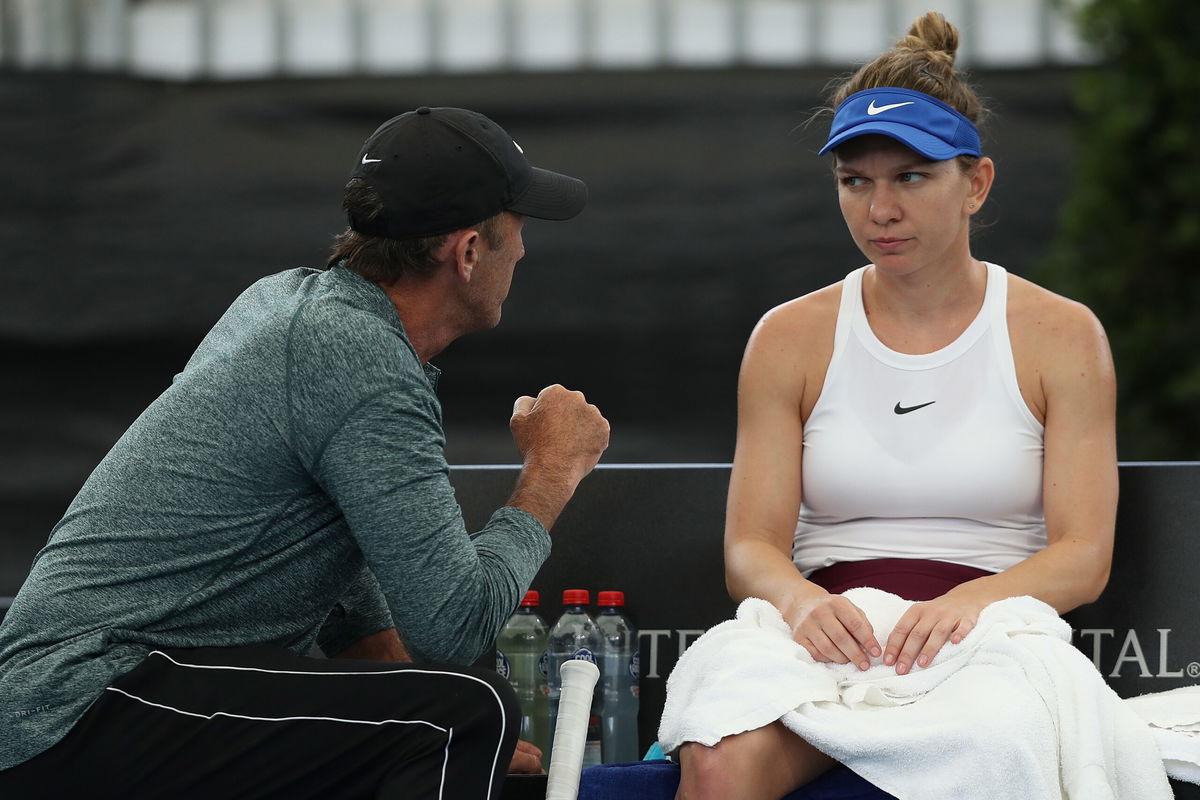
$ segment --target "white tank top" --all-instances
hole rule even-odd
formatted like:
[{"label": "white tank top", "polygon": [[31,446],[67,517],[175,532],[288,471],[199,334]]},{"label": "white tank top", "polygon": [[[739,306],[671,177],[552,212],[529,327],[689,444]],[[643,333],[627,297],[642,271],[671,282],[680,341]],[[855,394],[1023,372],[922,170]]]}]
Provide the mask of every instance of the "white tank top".
[{"label": "white tank top", "polygon": [[1006,319],[1007,272],[989,263],[983,307],[957,340],[933,353],[914,355],[894,352],[877,339],[867,321],[862,296],[863,266],[844,280],[832,356],[820,396],[803,430],[802,503],[793,543],[793,560],[804,575],[834,563],[880,558],[914,558],[944,561],[996,572],[1012,566],[1046,546],[1042,498],[1043,430],[1019,392]]}]

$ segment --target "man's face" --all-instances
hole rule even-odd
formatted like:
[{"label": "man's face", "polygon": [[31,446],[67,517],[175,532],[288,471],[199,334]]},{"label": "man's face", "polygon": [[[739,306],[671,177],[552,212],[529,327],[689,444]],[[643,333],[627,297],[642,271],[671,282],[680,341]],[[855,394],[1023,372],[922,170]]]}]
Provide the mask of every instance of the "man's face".
[{"label": "man's face", "polygon": [[509,292],[516,263],[525,255],[522,237],[525,216],[506,211],[500,214],[500,237],[494,249],[481,234],[479,242],[480,257],[467,288],[467,301],[476,329],[494,328],[500,322],[502,305]]}]

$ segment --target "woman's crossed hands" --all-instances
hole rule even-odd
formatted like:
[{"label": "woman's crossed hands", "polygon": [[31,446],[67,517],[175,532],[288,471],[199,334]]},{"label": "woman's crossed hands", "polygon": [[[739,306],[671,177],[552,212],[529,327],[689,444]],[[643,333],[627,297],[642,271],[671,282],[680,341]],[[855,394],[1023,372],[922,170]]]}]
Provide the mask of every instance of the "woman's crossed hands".
[{"label": "woman's crossed hands", "polygon": [[815,661],[840,664],[853,663],[863,671],[870,667],[872,658],[882,657],[885,665],[895,665],[897,674],[905,674],[914,666],[927,667],[947,641],[957,644],[974,628],[984,604],[952,591],[936,599],[913,604],[899,620],[888,638],[886,647],[881,647],[864,612],[841,594],[825,594],[798,602],[784,615],[793,631],[793,639],[807,650]]}]

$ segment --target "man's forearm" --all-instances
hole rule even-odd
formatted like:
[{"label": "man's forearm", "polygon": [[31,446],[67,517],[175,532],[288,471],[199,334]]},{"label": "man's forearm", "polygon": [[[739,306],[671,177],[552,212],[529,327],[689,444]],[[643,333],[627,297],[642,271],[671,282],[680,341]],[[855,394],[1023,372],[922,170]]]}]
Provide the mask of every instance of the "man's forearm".
[{"label": "man's forearm", "polygon": [[552,528],[561,512],[573,495],[580,478],[571,475],[565,470],[528,463],[522,469],[515,488],[506,505],[522,509],[537,518],[548,531]]},{"label": "man's forearm", "polygon": [[400,639],[396,630],[392,628],[364,637],[338,653],[333,657],[341,659],[353,659],[395,662],[411,662],[413,659]]}]

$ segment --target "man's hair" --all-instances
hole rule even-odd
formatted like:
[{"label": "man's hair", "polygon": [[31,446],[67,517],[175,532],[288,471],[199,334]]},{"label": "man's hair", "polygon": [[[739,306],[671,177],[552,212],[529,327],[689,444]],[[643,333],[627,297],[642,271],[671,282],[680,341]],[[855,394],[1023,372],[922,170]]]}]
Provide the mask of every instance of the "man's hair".
[{"label": "man's hair", "polygon": [[[345,267],[373,282],[388,285],[404,279],[421,279],[432,275],[439,263],[434,253],[446,242],[448,234],[402,239],[395,239],[362,233],[349,227],[336,236],[327,268],[343,261]],[[342,207],[349,217],[366,221],[376,219],[383,211],[382,199],[376,190],[361,178],[352,178],[344,187]],[[492,249],[499,248],[503,243],[499,214],[473,225]]]}]

